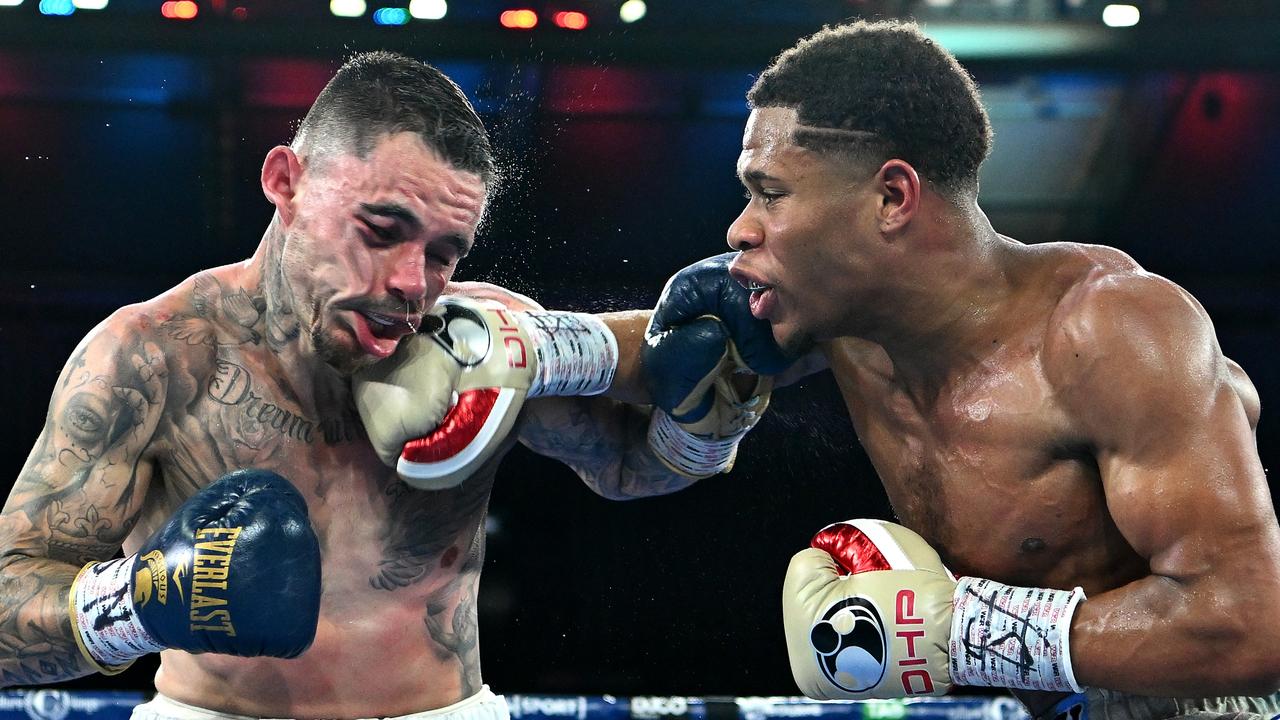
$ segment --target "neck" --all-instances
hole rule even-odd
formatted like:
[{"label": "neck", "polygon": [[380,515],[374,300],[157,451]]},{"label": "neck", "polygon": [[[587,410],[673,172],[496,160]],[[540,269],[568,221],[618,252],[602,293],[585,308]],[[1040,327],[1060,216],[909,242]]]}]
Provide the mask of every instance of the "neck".
[{"label": "neck", "polygon": [[310,316],[315,311],[304,307],[296,307],[295,294],[286,271],[284,253],[286,237],[276,215],[269,225],[252,257],[244,265],[244,283],[248,292],[260,294],[265,302],[263,338],[265,351],[276,358],[278,370],[305,406],[314,403],[316,411],[346,401],[348,381],[318,357],[310,334],[304,330],[304,324],[311,322]]},{"label": "neck", "polygon": [[901,274],[899,281],[885,290],[879,302],[873,304],[883,310],[863,320],[869,323],[854,334],[880,344],[893,362],[895,376],[913,396],[924,399],[934,396],[956,372],[981,362],[1007,336],[1010,324],[1009,310],[1015,300],[1018,289],[1013,250],[1017,242],[997,234],[979,211],[980,219],[939,225],[931,237],[904,240],[913,243],[913,272]]}]

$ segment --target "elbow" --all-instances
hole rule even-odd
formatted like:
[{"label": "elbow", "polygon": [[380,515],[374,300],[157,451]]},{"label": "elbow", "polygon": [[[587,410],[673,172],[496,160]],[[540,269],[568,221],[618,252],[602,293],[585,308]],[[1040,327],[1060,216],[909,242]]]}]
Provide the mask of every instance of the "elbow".
[{"label": "elbow", "polygon": [[1273,608],[1256,615],[1266,627],[1256,626],[1247,641],[1242,644],[1239,655],[1234,664],[1240,676],[1240,683],[1244,694],[1255,696],[1266,696],[1280,691],[1280,616]]},{"label": "elbow", "polygon": [[1272,582],[1256,588],[1250,595],[1251,600],[1250,607],[1244,608],[1246,621],[1249,626],[1243,665],[1247,665],[1251,670],[1243,670],[1252,695],[1270,695],[1280,690],[1280,603],[1275,599],[1280,597],[1280,576],[1274,576]]},{"label": "elbow", "polygon": [[629,494],[623,491],[620,487],[614,486],[604,486],[593,484],[589,486],[595,493],[601,497],[611,501],[625,501],[635,499],[640,496]]},{"label": "elbow", "polygon": [[1280,608],[1275,603],[1260,599],[1256,602],[1245,603],[1246,607],[1234,607],[1230,624],[1231,631],[1213,645],[1218,649],[1204,658],[1202,667],[1214,669],[1218,694],[1254,696],[1268,696],[1280,690],[1280,639]]},{"label": "elbow", "polygon": [[1232,676],[1224,679],[1224,683],[1230,687],[1226,694],[1250,696],[1268,696],[1280,691],[1280,661],[1276,657],[1275,645],[1258,653],[1240,653],[1240,657],[1234,658],[1230,665],[1233,669]]},{"label": "elbow", "polygon": [[625,476],[617,472],[589,472],[577,468],[579,477],[593,493],[605,499],[613,501],[622,501],[634,499],[644,494],[637,494],[627,481]]},{"label": "elbow", "polygon": [[611,501],[627,501],[669,494],[685,488],[692,484],[695,480],[681,476],[675,476],[671,478],[622,478],[614,479],[609,482],[593,482],[588,479],[588,485],[598,495]]}]

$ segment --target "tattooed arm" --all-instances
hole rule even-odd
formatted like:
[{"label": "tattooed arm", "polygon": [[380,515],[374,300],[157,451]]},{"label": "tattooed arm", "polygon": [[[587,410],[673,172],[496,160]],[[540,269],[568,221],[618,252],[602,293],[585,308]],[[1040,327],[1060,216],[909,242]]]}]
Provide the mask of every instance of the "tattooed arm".
[{"label": "tattooed arm", "polygon": [[593,491],[608,499],[623,500],[671,493],[690,486],[696,480],[671,471],[650,449],[647,438],[650,409],[638,404],[648,401],[640,366],[639,353],[650,312],[646,310],[600,314],[617,339],[619,350],[618,368],[608,397],[582,398],[540,398],[529,402],[518,439],[536,452],[558,459],[572,467]]},{"label": "tattooed arm", "polygon": [[153,470],[147,451],[163,409],[167,388],[167,365],[159,347],[139,330],[147,320],[135,307],[118,312],[90,333],[73,354],[58,379],[44,427],[0,515],[0,680],[2,685],[50,683],[94,672],[78,651],[68,608],[68,590],[80,568],[88,561],[111,558],[137,521]]},{"label": "tattooed arm", "polygon": [[672,472],[648,447],[647,436],[649,410],[605,398],[540,398],[528,402],[518,430],[520,441],[534,451],[569,464],[593,491],[608,499],[623,500],[671,493],[691,485],[695,480]]},{"label": "tattooed arm", "polygon": [[[607,397],[541,397],[527,402],[517,432],[520,441],[536,452],[565,462],[597,493],[607,498],[622,500],[674,492],[690,485],[694,480],[671,472],[649,449],[647,439],[649,410],[638,405],[648,402],[639,356],[650,311],[626,311],[598,315],[616,336],[620,356],[614,380]],[[514,310],[542,309],[535,301],[494,285],[476,282],[454,282],[445,289],[448,293],[495,300]]]}]

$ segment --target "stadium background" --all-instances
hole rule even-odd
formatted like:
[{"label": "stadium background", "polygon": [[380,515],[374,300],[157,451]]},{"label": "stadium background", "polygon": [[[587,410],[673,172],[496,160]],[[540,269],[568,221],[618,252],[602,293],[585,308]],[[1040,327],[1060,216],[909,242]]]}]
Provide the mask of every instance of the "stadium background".
[{"label": "stadium background", "polygon": [[[1066,240],[1115,245],[1190,290],[1210,310],[1225,352],[1241,363],[1260,389],[1264,411],[1258,440],[1268,468],[1280,457],[1270,401],[1280,395],[1280,236],[1275,203],[1280,176],[1280,4],[1229,0],[1152,0],[1135,4],[1141,19],[1131,27],[1109,27],[1096,0],[706,0],[649,0],[643,19],[624,23],[618,2],[583,0],[529,3],[453,0],[440,20],[413,18],[407,2],[368,2],[357,17],[336,17],[350,0],[205,0],[166,11],[193,19],[165,18],[159,0],[112,0],[96,11],[89,0],[0,0],[0,405],[0,467],[15,478],[40,428],[57,370],[84,333],[116,307],[153,296],[198,270],[248,257],[271,216],[256,181],[264,153],[282,142],[340,61],[354,51],[388,47],[435,63],[463,86],[492,130],[508,177],[485,231],[457,277],[500,283],[561,309],[602,310],[650,306],[668,274],[691,261],[725,250],[723,233],[743,203],[734,170],[751,79],[780,50],[825,24],[853,17],[916,17],[976,75],[996,129],[995,151],[983,170],[981,202],[998,230],[1027,242]],[[891,514],[828,376],[819,376],[776,396],[770,415],[745,443],[738,469],[674,496],[618,504],[594,496],[564,467],[519,449],[507,460],[492,498],[488,561],[481,589],[481,650],[486,681],[502,692],[743,695],[794,694],[782,642],[778,596],[787,559],[822,524],[849,517]],[[75,680],[69,687],[147,687],[155,664],[145,659],[123,677]],[[502,27],[503,10],[535,10],[538,26],[525,30]],[[581,31],[556,26],[557,13],[581,12],[588,22]]]}]

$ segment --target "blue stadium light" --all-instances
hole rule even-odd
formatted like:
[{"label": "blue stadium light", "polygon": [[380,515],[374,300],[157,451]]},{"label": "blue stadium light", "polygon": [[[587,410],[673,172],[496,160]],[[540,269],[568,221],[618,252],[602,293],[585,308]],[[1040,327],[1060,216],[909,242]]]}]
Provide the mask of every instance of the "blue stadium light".
[{"label": "blue stadium light", "polygon": [[39,6],[39,11],[45,15],[67,16],[74,13],[76,9],[72,0],[40,0]]},{"label": "blue stadium light", "polygon": [[408,23],[410,15],[407,9],[401,8],[383,8],[376,10],[373,14],[373,20],[375,24],[382,25],[403,25]]}]

